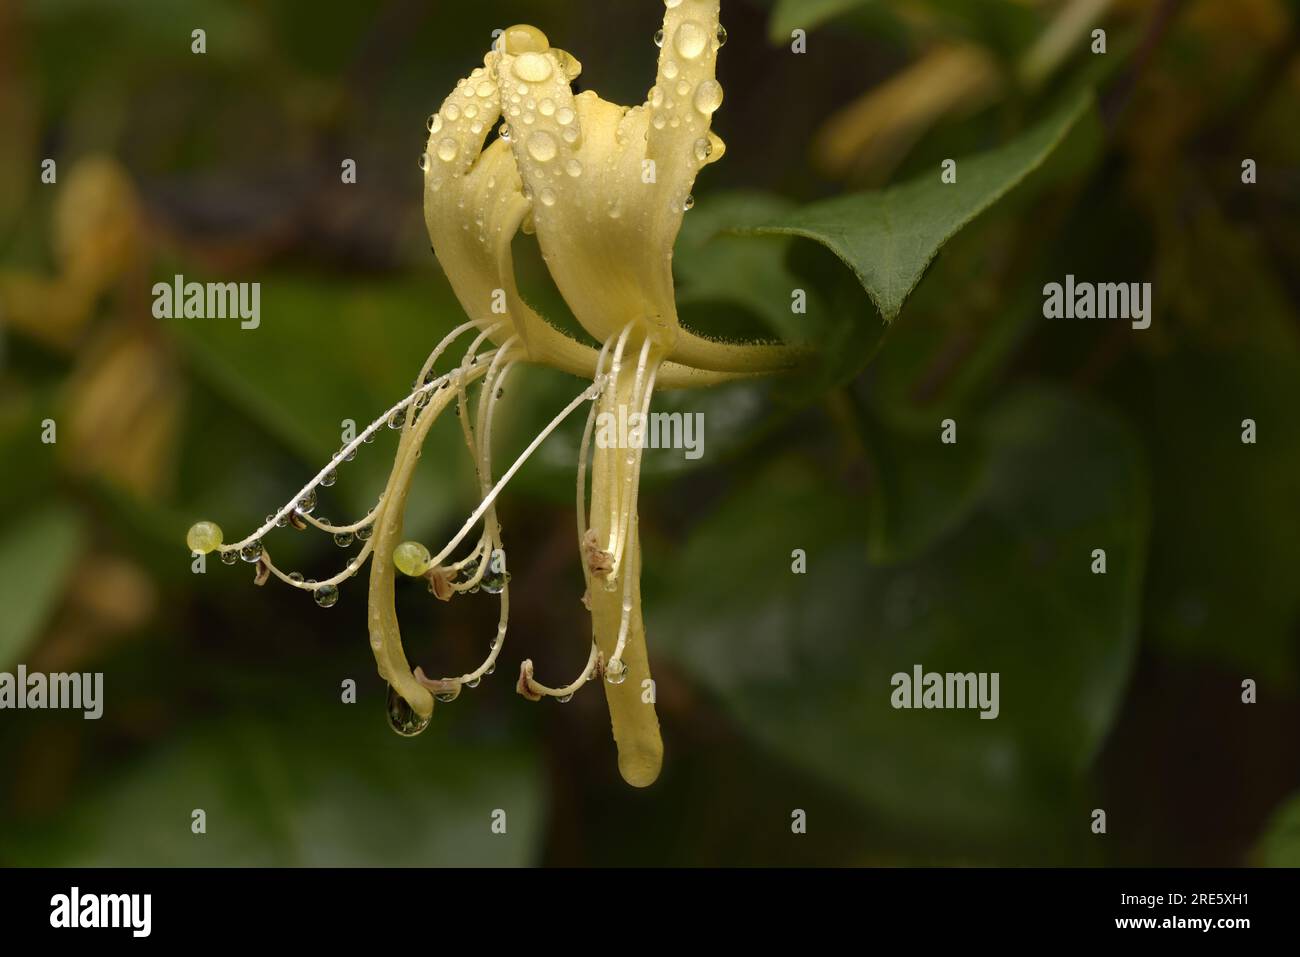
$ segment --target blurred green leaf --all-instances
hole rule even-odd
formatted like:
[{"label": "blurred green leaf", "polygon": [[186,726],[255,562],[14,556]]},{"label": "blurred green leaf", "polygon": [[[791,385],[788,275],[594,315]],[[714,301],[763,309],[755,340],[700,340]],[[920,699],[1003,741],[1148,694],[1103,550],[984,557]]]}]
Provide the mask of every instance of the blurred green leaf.
[{"label": "blurred green leaf", "polygon": [[892,431],[873,426],[866,429],[875,483],[869,503],[868,556],[873,563],[886,564],[911,558],[958,525],[976,504],[988,475],[988,451],[983,434],[960,435],[956,445],[940,443],[940,422],[936,419],[932,434]]},{"label": "blurred green leaf", "polygon": [[0,669],[8,668],[22,659],[51,613],[81,552],[82,542],[82,523],[79,515],[72,507],[56,504],[19,519],[0,536],[0,608],[6,609],[0,617]]},{"label": "blurred green leaf", "polygon": [[[1195,657],[1248,667],[1293,684],[1297,677],[1296,627],[1300,620],[1300,587],[1294,571],[1300,564],[1300,512],[1295,505],[1300,483],[1300,339],[1286,289],[1268,270],[1266,258],[1252,236],[1203,213],[1180,227],[1185,258],[1156,288],[1167,288],[1163,332],[1170,342],[1155,360],[1134,362],[1115,383],[1152,453],[1155,530],[1149,590],[1149,628],[1161,645]],[[1255,445],[1242,442],[1243,420],[1252,419],[1258,428]]]},{"label": "blurred green leaf", "polygon": [[863,192],[818,202],[768,223],[744,231],[759,235],[795,235],[814,240],[829,249],[851,268],[886,321],[891,323],[939,250],[949,239],[1043,165],[1092,106],[1091,94],[1074,96],[1047,119],[999,149],[957,163],[957,183],[942,184],[937,170],[932,175],[881,191]]},{"label": "blurred green leaf", "polygon": [[[827,485],[825,474],[790,460],[766,472],[698,528],[685,552],[671,561],[646,560],[647,573],[661,575],[650,601],[652,643],[683,662],[763,744],[895,818],[971,833],[1025,825],[1045,803],[1059,798],[1092,759],[1115,717],[1135,653],[1147,527],[1146,480],[1138,449],[1121,423],[1080,400],[1044,391],[1024,391],[1003,402],[978,427],[990,450],[989,475],[970,520],[923,557],[886,569],[866,563],[866,502]],[[927,671],[1000,673],[1001,716],[982,721],[974,711],[893,710],[890,676],[918,664]],[[807,575],[791,574],[791,551],[799,547],[808,553]],[[1093,548],[1107,549],[1108,574],[1090,573]]]},{"label": "blurred green leaf", "polygon": [[1269,867],[1300,867],[1300,795],[1295,795],[1286,801],[1274,815],[1256,848],[1253,857],[1259,865]]},{"label": "blurred green leaf", "polygon": [[773,43],[789,42],[793,29],[813,30],[827,22],[855,8],[866,5],[875,0],[777,0],[769,21],[769,35]]},{"label": "blurred green leaf", "polygon": [[[125,772],[120,778],[82,795],[80,803],[53,826],[19,838],[10,834],[9,856],[20,862],[57,866],[512,866],[534,863],[542,817],[536,763],[521,749],[495,744],[474,746],[456,740],[437,722],[417,740],[397,738],[371,710],[371,720],[360,720],[354,708],[340,704],[331,708],[286,706],[279,714],[231,718],[196,729]],[[191,833],[191,813],[198,807],[206,812],[206,834]],[[507,833],[491,833],[493,810],[506,810]]]}]

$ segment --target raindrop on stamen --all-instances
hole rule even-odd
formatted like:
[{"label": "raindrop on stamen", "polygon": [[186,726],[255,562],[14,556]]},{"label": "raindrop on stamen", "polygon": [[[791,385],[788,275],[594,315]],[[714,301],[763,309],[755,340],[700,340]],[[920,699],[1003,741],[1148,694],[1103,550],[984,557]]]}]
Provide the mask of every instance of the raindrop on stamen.
[{"label": "raindrop on stamen", "polygon": [[336,586],[325,584],[316,588],[314,592],[314,599],[317,605],[324,608],[332,607],[337,603],[339,596],[339,591]]},{"label": "raindrop on stamen", "polygon": [[263,552],[263,547],[260,541],[253,541],[243,547],[240,551],[240,558],[244,561],[250,563],[256,563],[261,559]]},{"label": "raindrop on stamen", "polygon": [[398,410],[390,417],[387,424],[390,429],[397,430],[404,428],[406,420],[405,410]]},{"label": "raindrop on stamen", "polygon": [[238,553],[232,549],[228,549],[220,551],[220,559],[223,564],[232,565],[238,561],[239,557]]},{"label": "raindrop on stamen", "polygon": [[357,540],[364,541],[369,540],[373,533],[373,525],[367,524],[358,529],[356,533]]},{"label": "raindrop on stamen", "polygon": [[330,470],[320,479],[320,485],[326,487],[331,487],[337,482],[337,474],[335,470]]},{"label": "raindrop on stamen", "polygon": [[316,492],[312,489],[299,499],[297,506],[297,510],[303,514],[309,514],[315,509],[317,502]]},{"label": "raindrop on stamen", "polygon": [[333,535],[334,543],[341,548],[346,548],[351,546],[356,538],[352,532],[340,532]]}]

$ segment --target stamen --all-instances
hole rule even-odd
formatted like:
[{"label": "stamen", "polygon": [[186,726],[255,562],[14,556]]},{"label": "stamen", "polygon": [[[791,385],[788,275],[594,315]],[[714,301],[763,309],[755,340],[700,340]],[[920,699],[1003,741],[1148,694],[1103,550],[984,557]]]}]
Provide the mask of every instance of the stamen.
[{"label": "stamen", "polygon": [[593,642],[587,663],[579,677],[568,685],[560,688],[552,688],[542,684],[534,679],[534,665],[530,658],[521,662],[519,680],[515,689],[520,695],[532,701],[539,701],[543,697],[554,697],[562,703],[567,702],[576,692],[601,672],[601,657],[597,645]]}]

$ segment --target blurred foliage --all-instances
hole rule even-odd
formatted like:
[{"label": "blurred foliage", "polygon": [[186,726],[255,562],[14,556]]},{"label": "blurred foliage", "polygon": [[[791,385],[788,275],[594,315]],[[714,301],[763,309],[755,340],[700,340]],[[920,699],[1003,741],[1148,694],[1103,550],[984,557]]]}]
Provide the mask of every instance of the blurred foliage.
[{"label": "blurred foliage", "polygon": [[[338,447],[346,419],[362,425],[404,393],[429,348],[462,317],[424,237],[416,162],[426,116],[508,23],[535,22],[584,62],[584,82],[625,103],[646,95],[660,4],[492,0],[455,10],[404,1],[329,10],[296,1],[152,5],[60,0],[0,9],[0,508],[0,669],[105,671],[106,715],[0,712],[0,864],[1295,863],[1300,715],[1300,329],[1300,56],[1300,10],[1284,0],[724,0],[725,161],[705,172],[675,252],[682,318],[708,334],[802,342],[817,360],[802,377],[656,397],[656,410],[705,413],[705,456],[648,455],[641,513],[648,632],[668,753],[663,780],[644,793],[619,784],[598,690],[553,708],[514,696],[508,662],[531,656],[542,674],[576,671],[588,647],[571,508],[580,423],[568,422],[518,475],[499,507],[511,550],[513,623],[500,673],[446,708],[416,741],[386,731],[358,583],[328,612],[284,590],[250,588],[250,566],[191,572],[183,532],[197,516],[217,517],[229,532],[256,526]],[[398,593],[414,662],[442,673],[477,662],[496,623],[490,601],[434,605],[414,586]],[[1042,286],[1065,276],[1153,282],[1154,324],[1042,320]],[[426,446],[406,532],[429,540],[473,507],[473,480],[451,426]],[[1001,672],[1001,717],[889,708],[890,675],[924,669]],[[152,318],[149,288],[174,276],[262,282],[262,324]],[[494,436],[506,461],[573,395],[565,375],[531,368],[513,375]],[[391,467],[391,436],[382,435],[323,492],[320,511],[341,520],[366,511]],[[515,247],[523,293],[560,326],[573,327],[532,240]],[[317,536],[276,535],[276,561],[320,578],[348,557]],[[1107,807],[1112,833],[1100,842],[1086,828],[1092,807]],[[790,835],[791,809],[808,810],[809,834]],[[1260,705],[1240,704],[1242,679],[1258,681]],[[208,835],[189,832],[191,809],[207,810]],[[958,444],[938,442],[942,419],[957,420]],[[1096,23],[1108,32],[1107,54],[1089,52]],[[340,183],[341,159],[357,160],[357,184]],[[489,832],[495,808],[508,811],[508,835]],[[57,184],[40,182],[43,158],[58,160]],[[1107,549],[1107,575],[1088,570],[1096,547]],[[202,27],[209,52],[190,53],[190,30]],[[357,681],[357,705],[339,703],[343,680]],[[808,574],[791,574],[792,550],[807,551]],[[1258,162],[1258,183],[1242,185],[1243,158]],[[793,29],[808,30],[806,54],[789,50]],[[1240,442],[1243,418],[1258,423],[1258,443]],[[957,159],[957,183],[939,181],[945,158]],[[56,420],[58,443],[40,442],[43,420]]]}]

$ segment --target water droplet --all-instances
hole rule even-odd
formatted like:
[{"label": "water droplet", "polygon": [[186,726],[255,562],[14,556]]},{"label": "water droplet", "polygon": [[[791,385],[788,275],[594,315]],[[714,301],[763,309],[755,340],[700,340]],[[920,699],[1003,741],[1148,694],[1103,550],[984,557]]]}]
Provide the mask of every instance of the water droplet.
[{"label": "water droplet", "polygon": [[702,137],[697,139],[694,145],[694,152],[696,160],[702,163],[706,162],[712,153],[712,146],[707,138]]},{"label": "water droplet", "polygon": [[679,72],[678,64],[673,60],[666,60],[662,67],[662,72],[665,78],[670,80],[676,78]]},{"label": "water droplet", "polygon": [[574,696],[573,692],[568,694],[559,696],[555,696],[555,699],[558,703],[563,704],[570,702]]},{"label": "water droplet", "polygon": [[478,687],[482,678],[473,678],[465,681],[464,686],[472,689]]},{"label": "water droplet", "polygon": [[541,30],[529,25],[517,25],[511,27],[502,34],[500,42],[504,52],[515,55],[531,52],[541,52],[549,49],[549,40]]},{"label": "water droplet", "polygon": [[475,92],[478,97],[487,98],[493,96],[497,91],[496,84],[490,80],[484,79],[477,84]]},{"label": "water droplet", "polygon": [[499,138],[506,141],[509,141],[511,137],[511,131],[509,125],[505,123],[502,123],[499,129]]},{"label": "water droplet", "polygon": [[695,205],[695,200],[693,195],[688,195],[683,204],[683,211],[689,211],[693,209]]},{"label": "water droplet", "polygon": [[553,100],[549,98],[545,98],[540,103],[538,107],[539,112],[545,117],[549,117],[554,115],[556,108]]},{"label": "water droplet", "polygon": [[220,547],[223,541],[223,533],[220,527],[213,522],[201,521],[193,525],[187,532],[186,541],[191,552],[206,554]]},{"label": "water droplet", "polygon": [[571,126],[564,129],[561,135],[565,142],[571,145],[575,145],[580,135],[577,126]]},{"label": "water droplet", "polygon": [[412,737],[419,734],[426,729],[430,722],[432,716],[422,717],[390,686],[388,690],[386,712],[389,725],[397,734],[407,737]]},{"label": "water droplet", "polygon": [[629,669],[625,663],[620,661],[611,661],[607,667],[605,675],[607,682],[613,685],[621,685],[626,681]]},{"label": "water droplet", "polygon": [[664,43],[665,36],[664,35],[664,31],[661,29],[654,34],[654,42],[657,47],[662,48]]},{"label": "water droplet", "polygon": [[554,138],[549,133],[539,130],[530,135],[527,142],[528,153],[539,162],[548,162],[556,156],[558,148]]},{"label": "water droplet", "polygon": [[316,507],[317,501],[317,497],[314,490],[309,490],[306,494],[301,497],[298,502],[296,507],[299,512],[305,515],[313,512]]},{"label": "water droplet", "polygon": [[571,177],[576,178],[581,176],[583,172],[583,167],[581,162],[575,158],[571,158],[566,162],[565,167],[566,173]]},{"label": "water droplet", "polygon": [[551,60],[541,53],[529,52],[520,55],[513,65],[514,74],[520,79],[529,83],[542,83],[551,77],[553,70]]},{"label": "water droplet", "polygon": [[220,552],[220,558],[223,564],[232,565],[236,563],[239,557],[237,552],[231,548]]},{"label": "water droplet", "polygon": [[681,4],[682,0],[665,0],[665,4],[668,9],[674,9]]},{"label": "water droplet", "polygon": [[458,105],[453,102],[445,105],[442,112],[445,114],[447,120],[453,122],[459,119],[461,110]]},{"label": "water droplet", "polygon": [[261,559],[263,552],[263,547],[261,541],[253,541],[243,547],[240,551],[240,558],[247,563],[256,563]]},{"label": "water droplet", "polygon": [[337,587],[329,584],[325,584],[316,588],[314,592],[314,599],[317,605],[324,608],[333,607],[338,601],[339,595],[339,591]]},{"label": "water droplet", "polygon": [[648,102],[651,107],[657,109],[663,105],[663,94],[661,89],[657,85],[651,89]]},{"label": "water droplet", "polygon": [[499,562],[496,556],[499,552],[494,552],[489,567],[480,582],[481,589],[486,593],[494,595],[500,594],[511,579],[509,571],[497,571],[496,569],[502,567],[503,559]]},{"label": "water droplet", "polygon": [[430,115],[427,120],[426,125],[427,130],[432,134],[438,133],[441,129],[443,125],[443,121],[440,114],[436,113]]},{"label": "water droplet", "polygon": [[320,485],[326,487],[332,487],[337,481],[337,474],[335,470],[330,470],[320,479]]},{"label": "water droplet", "polygon": [[364,541],[369,540],[373,533],[373,525],[367,524],[358,529],[356,533],[357,540]]},{"label": "water droplet", "polygon": [[696,110],[707,116],[717,111],[723,100],[723,90],[721,86],[716,80],[709,79],[700,83],[695,93],[694,102]]},{"label": "water droplet", "polygon": [[495,662],[487,663],[484,673],[485,677],[494,674],[496,667]]},{"label": "water droplet", "polygon": [[405,410],[399,409],[390,416],[387,424],[389,429],[400,430],[405,426],[406,418]]},{"label": "water droplet", "polygon": [[353,532],[339,532],[334,534],[333,539],[335,544],[341,548],[346,548],[351,546],[356,538]]},{"label": "water droplet", "polygon": [[287,577],[292,583],[301,584],[304,582],[304,576],[300,573],[295,571],[290,573]]},{"label": "water droplet", "polygon": [[566,106],[558,109],[556,113],[556,121],[563,126],[567,126],[573,123],[576,115],[573,109]]},{"label": "water droplet", "polygon": [[437,151],[438,158],[445,162],[450,162],[454,160],[459,152],[459,145],[455,139],[449,137],[444,139],[438,144]]},{"label": "water droplet", "polygon": [[444,692],[435,695],[436,700],[442,703],[449,703],[455,701],[458,696],[458,692],[453,691],[451,692]]},{"label": "water droplet", "polygon": [[539,197],[542,203],[547,207],[554,206],[557,201],[557,197],[555,191],[549,187],[545,187],[540,192]]},{"label": "water droplet", "polygon": [[719,24],[715,38],[716,45],[715,49],[719,49],[726,44],[728,37],[725,27]]},{"label": "water droplet", "polygon": [[705,49],[709,39],[708,35],[703,27],[696,21],[688,20],[679,25],[675,35],[674,42],[677,53],[684,59],[693,60],[701,56]]}]

